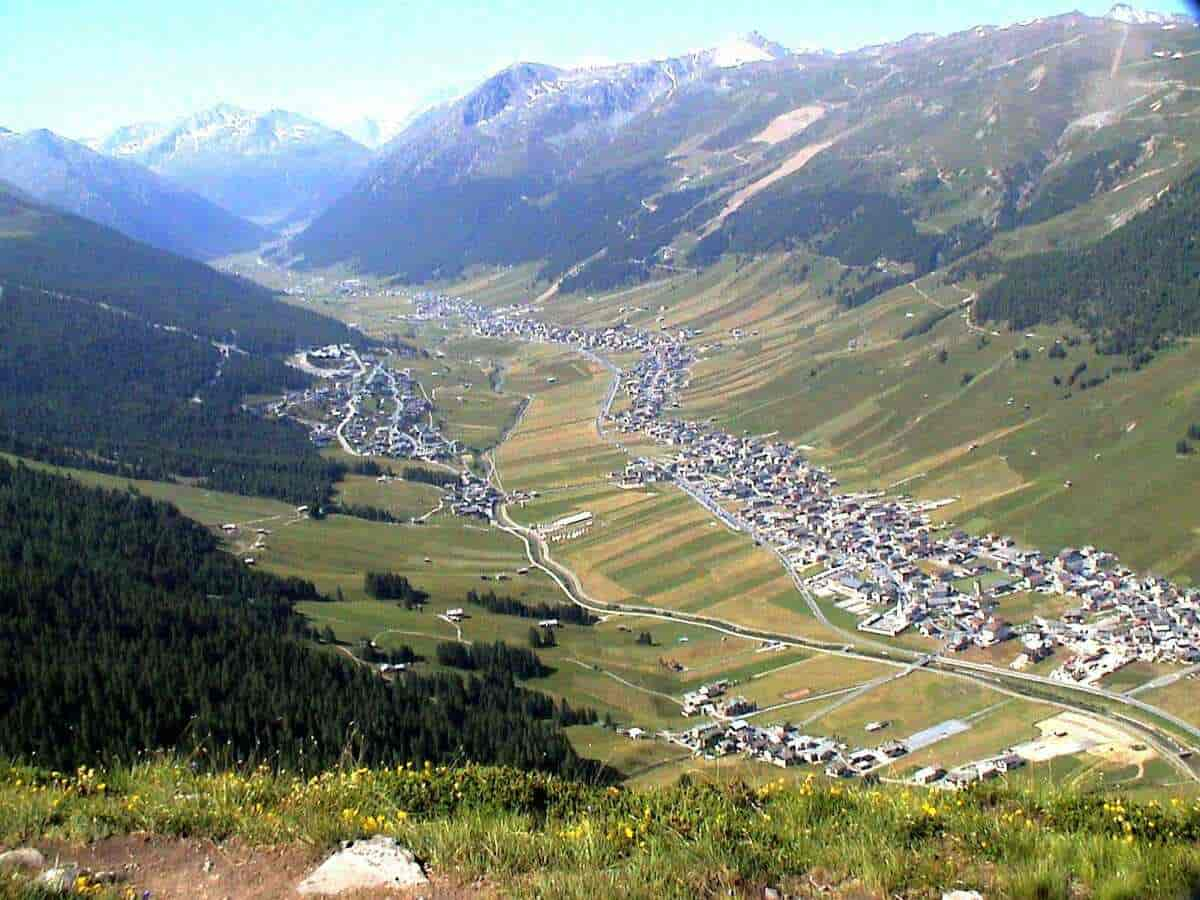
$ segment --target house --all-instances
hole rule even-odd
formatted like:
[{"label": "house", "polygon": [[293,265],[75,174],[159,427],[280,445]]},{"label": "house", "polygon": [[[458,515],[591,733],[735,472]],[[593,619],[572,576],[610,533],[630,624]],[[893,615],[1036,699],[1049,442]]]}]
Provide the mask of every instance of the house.
[{"label": "house", "polygon": [[980,772],[973,766],[967,766],[951,771],[945,776],[945,780],[949,786],[958,789],[963,789],[980,780]]},{"label": "house", "polygon": [[732,717],[744,715],[754,711],[757,707],[756,703],[740,696],[730,698],[717,706],[717,711],[719,715],[726,717]]},{"label": "house", "polygon": [[991,646],[1009,639],[1013,636],[1012,626],[1006,621],[993,616],[988,618],[983,624],[978,633],[978,643],[982,646]]},{"label": "house", "polygon": [[880,746],[879,752],[890,759],[894,759],[904,755],[909,752],[908,746],[903,742],[898,740],[891,740]]},{"label": "house", "polygon": [[1006,773],[1022,767],[1026,764],[1026,760],[1015,753],[1009,752],[990,760],[1000,772]]},{"label": "house", "polygon": [[945,776],[946,770],[937,766],[926,766],[914,773],[912,777],[914,782],[919,785],[928,785],[940,780]]}]

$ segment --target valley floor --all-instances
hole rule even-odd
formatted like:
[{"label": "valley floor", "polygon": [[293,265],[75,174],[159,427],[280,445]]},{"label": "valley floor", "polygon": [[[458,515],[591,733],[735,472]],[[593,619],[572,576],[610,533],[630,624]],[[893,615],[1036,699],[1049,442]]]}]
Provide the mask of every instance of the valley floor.
[{"label": "valley floor", "polygon": [[[1053,718],[1063,697],[1011,696],[1012,685],[971,684],[932,671],[909,677],[887,690],[867,683],[892,669],[886,659],[840,660],[810,646],[763,653],[760,641],[684,620],[694,614],[827,645],[844,637],[815,616],[773,557],[744,536],[728,531],[669,483],[623,490],[610,477],[632,454],[652,451],[651,445],[616,447],[597,433],[594,416],[609,386],[607,370],[561,347],[513,344],[448,332],[445,325],[430,322],[413,333],[422,344],[446,353],[440,364],[448,372],[465,365],[500,368],[498,407],[527,396],[493,456],[496,474],[505,490],[522,492],[526,499],[507,507],[514,525],[526,528],[585,509],[594,517],[586,534],[542,548],[575,581],[582,595],[606,604],[658,609],[673,619],[609,614],[598,626],[560,628],[558,646],[538,651],[555,672],[532,686],[610,716],[617,725],[655,731],[690,725],[680,714],[680,695],[709,681],[728,677],[763,708],[779,707],[757,719],[756,724],[801,720],[857,743],[867,743],[866,723],[892,716],[898,737],[960,718],[970,725],[892,768],[909,775],[921,764],[957,765],[995,753],[1039,734],[1037,724]],[[492,536],[516,555],[491,567],[511,578],[500,585],[470,584],[489,569],[467,561],[461,581],[433,574],[433,599],[423,613],[368,601],[348,585],[345,603],[315,605],[308,613],[347,643],[374,637],[383,648],[406,643],[428,656],[440,639],[523,641],[529,622],[476,610],[454,627],[439,618],[470,585],[533,599],[564,599],[560,587],[528,563],[521,543],[493,530]],[[708,762],[662,740],[637,740],[590,726],[571,729],[572,740],[583,754],[606,760],[640,783],[668,783],[681,773],[732,770],[756,780],[773,777],[768,766],[731,760]],[[1106,756],[1083,747],[1022,775],[1021,781],[1035,784],[1070,777],[1082,787],[1100,787],[1130,775],[1126,788],[1152,794],[1190,794],[1192,780],[1164,761],[1129,771],[1119,754]],[[422,584],[424,543],[410,544],[404,553],[386,549],[365,536],[377,557]],[[340,313],[371,323],[372,314],[387,322],[410,307],[400,301],[367,309],[349,304]],[[435,519],[445,530],[438,540],[456,541],[474,525]],[[363,562],[346,566],[344,578],[317,577],[320,588],[350,582]],[[495,278],[482,283],[502,303],[508,298]],[[439,409],[451,430],[462,410]],[[301,573],[283,557],[263,564]],[[399,545],[421,531],[399,525]],[[838,691],[861,691],[852,704],[837,700]],[[806,778],[804,768],[784,773],[789,780]],[[825,608],[825,617],[837,624],[840,610]],[[474,403],[489,406],[488,393],[476,393]],[[634,640],[642,631],[651,634],[648,645]],[[595,316],[612,316],[613,309],[597,309]],[[511,575],[518,568],[530,568],[530,575]],[[683,302],[696,303],[694,287]]]}]

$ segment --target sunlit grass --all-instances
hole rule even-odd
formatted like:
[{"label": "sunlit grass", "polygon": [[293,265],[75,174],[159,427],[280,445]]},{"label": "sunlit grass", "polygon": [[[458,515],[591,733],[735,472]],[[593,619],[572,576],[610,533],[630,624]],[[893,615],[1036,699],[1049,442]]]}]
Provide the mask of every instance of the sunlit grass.
[{"label": "sunlit grass", "polygon": [[940,891],[965,886],[1000,896],[1174,897],[1189,893],[1200,881],[1200,803],[1139,804],[1048,789],[1032,792],[999,787],[961,794],[919,791],[897,787],[830,784],[812,778],[797,785],[689,782],[649,791],[609,788],[562,781],[555,777],[487,767],[405,767],[373,770],[349,767],[309,777],[268,769],[203,773],[186,761],[157,759],[130,768],[54,773],[23,766],[0,766],[0,842],[8,846],[43,840],[81,842],[136,832],[172,837],[237,838],[252,845],[302,844],[321,848],[372,834],[392,834],[434,870],[465,882],[480,878],[522,897],[705,896],[770,884],[870,896],[938,896]]}]

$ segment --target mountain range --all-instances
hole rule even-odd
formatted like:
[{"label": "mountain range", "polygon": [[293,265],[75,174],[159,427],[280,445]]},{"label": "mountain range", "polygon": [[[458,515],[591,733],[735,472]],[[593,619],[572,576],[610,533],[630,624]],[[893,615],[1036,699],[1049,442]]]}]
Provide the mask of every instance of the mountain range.
[{"label": "mountain range", "polygon": [[1181,167],[1196,156],[1190,136],[1198,34],[1185,17],[1145,13],[1120,4],[1102,18],[1073,13],[1002,26],[981,26],[946,36],[923,34],[846,53],[791,51],[755,32],[723,46],[656,61],[572,69],[531,62],[512,64],[460,98],[428,110],[382,147],[361,180],[290,243],[291,259],[310,266],[344,263],[413,281],[454,275],[470,265],[539,262],[539,276],[565,289],[606,289],[682,266],[704,266],[727,252],[760,252],[801,241],[866,273],[889,268],[920,274],[971,251],[1011,228],[1058,216],[1155,169]]},{"label": "mountain range", "polygon": [[357,181],[371,158],[371,151],[344,134],[298,114],[278,109],[260,113],[222,104],[171,123],[140,123],[119,128],[104,138],[90,142],[94,149],[116,159],[135,162],[192,190],[234,214],[263,225],[286,226],[309,219]]},{"label": "mountain range", "polygon": [[0,130],[0,176],[37,200],[110,227],[151,246],[199,259],[216,257],[256,247],[270,236],[266,231],[222,209],[202,197],[131,162],[107,157],[44,129],[21,134]]},{"label": "mountain range", "polygon": [[284,109],[258,113],[224,103],[175,121],[129,124],[83,146],[42,130],[19,135],[0,129],[0,175],[45,203],[94,219],[157,246],[204,259],[261,245],[276,230],[296,235],[282,253],[305,266],[347,263],[367,271],[417,280],[456,274],[472,264],[539,263],[539,276],[564,290],[609,288],[681,266],[704,266],[726,253],[760,252],[801,241],[854,267],[889,261],[916,275],[971,251],[1003,231],[1063,214],[1137,176],[1190,157],[1190,82],[1197,31],[1185,17],[1146,12],[1120,3],[1102,18],[1075,13],[941,36],[924,34],[848,52],[791,50],[755,32],[711,48],[653,61],[570,68],[534,62],[516,62],[467,92],[397,122],[364,118],[348,127],[360,140]]}]

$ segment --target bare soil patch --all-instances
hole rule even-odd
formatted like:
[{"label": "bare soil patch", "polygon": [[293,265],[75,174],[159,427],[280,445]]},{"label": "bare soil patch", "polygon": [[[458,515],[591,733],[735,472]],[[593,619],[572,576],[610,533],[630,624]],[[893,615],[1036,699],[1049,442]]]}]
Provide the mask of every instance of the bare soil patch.
[{"label": "bare soil patch", "polygon": [[772,120],[763,131],[752,138],[752,142],[760,142],[772,145],[782,142],[800,133],[824,116],[826,110],[822,105],[814,105],[803,106],[783,114]]},{"label": "bare soil patch", "polygon": [[[140,897],[146,890],[154,900],[276,900],[280,898],[298,898],[297,885],[326,858],[329,852],[298,844],[268,847],[250,847],[236,840],[222,844],[200,839],[178,839],[136,834],[105,839],[84,846],[57,842],[45,842],[37,844],[51,866],[57,860],[73,862],[94,872],[115,871],[128,873],[125,883]],[[345,900],[378,900],[419,895],[442,900],[493,896],[484,886],[458,886],[431,873],[431,884],[404,891],[392,889],[354,892],[338,895]]]},{"label": "bare soil patch", "polygon": [[799,171],[812,159],[834,144],[833,140],[807,145],[785,160],[780,166],[733,194],[719,215],[707,226],[706,233],[715,230],[724,220],[750,199],[773,184]]}]

